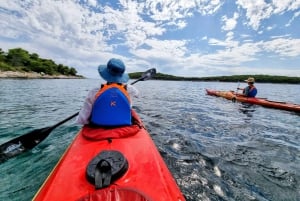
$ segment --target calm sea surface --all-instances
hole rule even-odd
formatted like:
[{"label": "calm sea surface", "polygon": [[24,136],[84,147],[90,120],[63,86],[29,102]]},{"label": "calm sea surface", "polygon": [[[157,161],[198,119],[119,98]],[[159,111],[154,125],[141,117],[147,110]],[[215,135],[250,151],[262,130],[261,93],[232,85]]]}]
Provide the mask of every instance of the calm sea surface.
[{"label": "calm sea surface", "polygon": [[[283,200],[300,201],[300,115],[296,113],[231,102],[222,98],[207,96],[204,88],[223,90],[235,90],[238,83],[154,81],[150,80],[135,85],[140,91],[140,98],[134,100],[134,107],[139,114],[181,189],[188,201],[211,200],[279,201]],[[32,80],[0,79],[0,144],[34,129],[50,126],[73,114],[80,109],[89,89],[99,85],[101,81],[92,79],[80,80]],[[0,164],[1,175],[0,182],[0,200],[28,201],[32,198],[74,137],[81,127],[71,120],[56,129],[39,145],[32,150]],[[278,101],[285,101],[300,104],[300,85],[261,84],[257,83],[259,97],[263,97]]]}]

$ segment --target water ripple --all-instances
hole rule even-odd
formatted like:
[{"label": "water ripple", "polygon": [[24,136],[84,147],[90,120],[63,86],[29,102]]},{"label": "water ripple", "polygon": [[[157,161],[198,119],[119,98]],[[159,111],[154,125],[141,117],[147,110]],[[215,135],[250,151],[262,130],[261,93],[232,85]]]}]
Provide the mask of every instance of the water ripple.
[{"label": "water ripple", "polygon": [[[135,84],[141,93],[141,97],[134,100],[134,108],[140,116],[177,182],[188,201],[197,201],[202,200],[217,201],[221,200],[232,201],[240,200],[247,201],[279,201],[284,200],[299,201],[300,193],[300,115],[290,112],[231,102],[224,99],[205,95],[205,88],[225,90],[236,88],[236,83],[148,81]],[[0,143],[30,131],[34,129],[52,125],[79,110],[89,89],[97,86],[100,82],[96,80],[1,80],[0,103]],[[26,201],[31,199],[59,158],[80,128],[71,121],[56,129],[39,145],[29,152],[0,164],[2,173],[0,193],[0,200]],[[268,97],[274,100],[284,100],[290,102],[299,103],[300,88],[296,85],[282,85],[262,84],[258,83],[259,96]]]}]

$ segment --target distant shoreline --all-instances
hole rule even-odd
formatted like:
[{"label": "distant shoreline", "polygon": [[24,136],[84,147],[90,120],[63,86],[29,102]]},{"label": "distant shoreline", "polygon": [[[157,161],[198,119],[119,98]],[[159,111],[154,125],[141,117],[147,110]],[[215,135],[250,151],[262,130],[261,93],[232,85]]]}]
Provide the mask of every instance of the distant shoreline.
[{"label": "distant shoreline", "polygon": [[57,75],[49,75],[41,73],[33,72],[28,72],[10,71],[0,71],[0,79],[2,78],[7,79],[11,78],[22,79],[84,79],[84,77],[80,76],[75,76]]}]

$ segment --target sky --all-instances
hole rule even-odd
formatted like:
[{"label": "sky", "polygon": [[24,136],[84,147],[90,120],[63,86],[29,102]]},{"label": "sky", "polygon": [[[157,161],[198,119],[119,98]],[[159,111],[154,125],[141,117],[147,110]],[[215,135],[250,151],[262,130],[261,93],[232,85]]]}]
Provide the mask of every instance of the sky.
[{"label": "sky", "polygon": [[80,75],[92,78],[98,78],[97,67],[101,64],[106,64],[110,58],[119,58],[126,64],[126,72],[141,72],[151,68],[156,68],[158,72],[179,76],[192,77],[204,77],[249,74],[253,75],[260,74],[295,76],[300,76],[300,0],[146,0],[100,0],[0,0],[0,48],[5,52],[13,48],[22,48],[31,53],[36,53],[42,58],[52,59],[56,63],[74,67]]}]

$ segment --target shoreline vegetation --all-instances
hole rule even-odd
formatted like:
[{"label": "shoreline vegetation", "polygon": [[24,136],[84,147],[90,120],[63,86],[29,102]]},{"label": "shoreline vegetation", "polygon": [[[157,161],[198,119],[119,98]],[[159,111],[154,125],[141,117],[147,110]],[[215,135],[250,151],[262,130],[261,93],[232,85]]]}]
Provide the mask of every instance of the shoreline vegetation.
[{"label": "shoreline vegetation", "polygon": [[76,79],[85,78],[82,76],[77,74],[76,68],[71,67],[61,64],[56,64],[53,60],[49,59],[40,58],[38,54],[34,53],[30,53],[24,49],[20,48],[9,49],[8,52],[4,52],[0,47],[0,78],[14,78],[35,79],[33,78],[40,79]]},{"label": "shoreline vegetation", "polygon": [[[46,59],[40,58],[38,54],[34,53],[30,53],[24,49],[20,48],[9,49],[8,52],[4,52],[0,47],[0,78],[9,78],[32,79],[84,79],[85,77],[78,75],[75,68],[66,66],[62,64],[57,64],[50,59]],[[300,84],[300,77],[279,76],[273,75],[237,75],[225,76],[203,77],[185,77],[169,75],[170,74],[157,73],[155,77],[151,79],[158,80],[181,81],[194,81],[217,82],[215,81],[224,82],[243,82],[249,77],[254,77],[257,83],[270,83],[293,84]],[[133,73],[129,73],[130,79],[137,79],[141,77],[143,72],[137,72]]]},{"label": "shoreline vegetation", "polygon": [[[216,82],[245,82],[243,81],[249,78],[247,77],[254,77],[257,84],[258,83],[270,83],[291,84],[300,84],[300,77],[279,76],[273,75],[238,75],[224,76],[204,77],[183,77],[170,75],[161,73],[157,73],[155,77],[151,79],[158,80],[181,81],[187,81]],[[131,79],[136,79],[142,76],[142,72],[137,72],[139,73],[131,73],[129,74]]]}]

